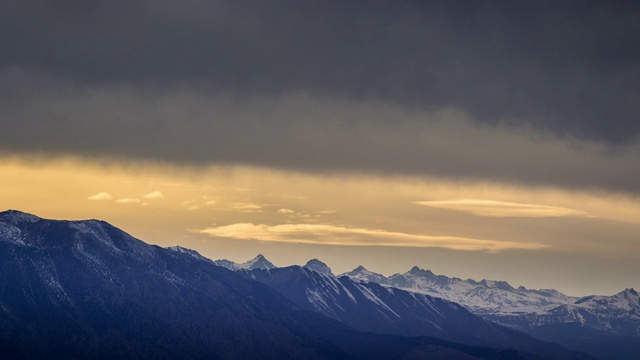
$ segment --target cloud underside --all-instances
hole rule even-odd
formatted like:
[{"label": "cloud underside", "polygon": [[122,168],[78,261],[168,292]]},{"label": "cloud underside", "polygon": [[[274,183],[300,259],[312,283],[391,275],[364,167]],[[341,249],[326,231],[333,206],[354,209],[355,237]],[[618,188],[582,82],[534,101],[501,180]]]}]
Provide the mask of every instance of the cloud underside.
[{"label": "cloud underside", "polygon": [[533,250],[546,248],[550,246],[542,243],[502,241],[449,236],[435,236],[359,228],[350,228],[338,226],[318,224],[292,224],[272,225],[245,223],[227,225],[197,230],[195,232],[211,236],[241,240],[251,240],[288,243],[345,246],[381,246],[404,247],[434,247],[458,250],[496,252],[507,250]]},{"label": "cloud underside", "polygon": [[416,204],[434,208],[467,212],[478,216],[499,217],[530,217],[534,218],[576,216],[585,217],[589,216],[586,212],[579,210],[561,207],[499,201],[493,200],[471,199],[455,199],[453,200],[423,201],[416,202]]}]

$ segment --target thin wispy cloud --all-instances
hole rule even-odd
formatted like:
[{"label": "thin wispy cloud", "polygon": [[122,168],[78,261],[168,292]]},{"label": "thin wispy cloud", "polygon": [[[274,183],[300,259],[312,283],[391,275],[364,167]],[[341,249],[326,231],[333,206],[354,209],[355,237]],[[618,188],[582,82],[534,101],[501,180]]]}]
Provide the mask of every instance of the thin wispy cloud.
[{"label": "thin wispy cloud", "polygon": [[282,198],[288,199],[297,200],[307,200],[308,198],[307,196],[295,195],[288,194],[284,194],[270,193],[272,194],[268,194],[265,196]]},{"label": "thin wispy cloud", "polygon": [[164,198],[164,196],[162,192],[158,191],[155,191],[144,195],[143,197],[147,199],[160,199]]},{"label": "thin wispy cloud", "polygon": [[464,198],[460,199],[431,201],[419,201],[414,203],[416,204],[433,208],[467,212],[478,216],[497,217],[531,217],[535,218],[548,217],[557,217],[574,216],[587,217],[590,215],[585,212],[580,210],[568,208],[535,204],[508,202],[493,200],[475,199]]},{"label": "thin wispy cloud", "polygon": [[89,200],[97,201],[102,200],[112,200],[113,198],[113,196],[106,192],[99,192],[98,194],[92,195],[87,198]]},{"label": "thin wispy cloud", "polygon": [[139,204],[142,202],[138,199],[132,198],[123,198],[116,200],[116,203],[121,204]]},{"label": "thin wispy cloud", "polygon": [[229,209],[236,211],[245,212],[258,212],[262,211],[263,206],[258,204],[242,202],[237,202],[239,203],[234,203],[229,206]]},{"label": "thin wispy cloud", "polygon": [[519,242],[449,236],[436,236],[387,231],[375,229],[353,228],[322,224],[289,224],[273,225],[246,223],[239,223],[229,225],[205,228],[194,232],[211,236],[243,240],[253,240],[305,244],[335,245],[342,246],[380,246],[403,247],[433,247],[457,250],[495,252],[513,249],[522,249],[531,250],[547,248],[549,245],[531,242]]},{"label": "thin wispy cloud", "polygon": [[296,212],[290,209],[284,208],[277,210],[277,213],[282,214],[293,214]]}]

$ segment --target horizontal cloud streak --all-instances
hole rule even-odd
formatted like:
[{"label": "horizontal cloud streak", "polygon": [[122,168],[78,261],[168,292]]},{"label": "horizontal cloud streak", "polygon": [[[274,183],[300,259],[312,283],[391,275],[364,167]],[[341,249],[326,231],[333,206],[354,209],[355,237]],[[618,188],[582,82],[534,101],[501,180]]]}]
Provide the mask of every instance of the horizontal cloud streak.
[{"label": "horizontal cloud streak", "polygon": [[350,228],[338,226],[319,224],[292,224],[272,225],[245,223],[238,223],[229,225],[208,228],[194,231],[195,232],[211,236],[243,240],[251,240],[306,244],[312,244],[346,246],[382,246],[405,247],[433,247],[457,250],[497,252],[505,250],[522,249],[529,250],[542,249],[550,246],[542,243],[501,241],[450,236],[435,236],[359,228]]},{"label": "horizontal cloud streak", "polygon": [[121,204],[139,204],[142,202],[138,199],[132,198],[123,198],[116,200],[116,203]]},{"label": "horizontal cloud streak", "polygon": [[471,199],[457,199],[453,200],[423,201],[414,202],[416,204],[434,208],[461,211],[471,213],[479,216],[502,217],[552,217],[575,216],[589,216],[585,211],[578,210],[561,207],[499,201],[493,200]]},{"label": "horizontal cloud streak", "polygon": [[90,200],[111,200],[114,198],[109,193],[105,192],[101,192],[94,195],[89,196],[87,199]]},{"label": "horizontal cloud streak", "polygon": [[164,196],[162,192],[158,191],[155,191],[144,195],[143,197],[147,199],[160,199],[164,198]]},{"label": "horizontal cloud streak", "polygon": [[229,209],[236,211],[245,212],[258,212],[262,211],[263,207],[262,205],[250,203],[242,202],[237,202],[239,203],[234,203],[229,206]]}]

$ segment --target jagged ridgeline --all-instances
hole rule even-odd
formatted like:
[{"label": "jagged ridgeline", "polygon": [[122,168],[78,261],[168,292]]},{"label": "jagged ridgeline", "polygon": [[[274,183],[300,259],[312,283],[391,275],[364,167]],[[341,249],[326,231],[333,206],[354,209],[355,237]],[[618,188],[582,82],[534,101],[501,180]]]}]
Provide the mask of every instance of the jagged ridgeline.
[{"label": "jagged ridgeline", "polygon": [[[521,337],[520,330],[538,339],[561,344],[575,350],[588,352],[604,359],[640,359],[640,299],[635,289],[627,289],[613,296],[572,297],[553,289],[528,289],[522,286],[515,288],[505,281],[461,279],[438,275],[415,266],[405,273],[386,276],[371,271],[362,266],[335,277],[327,265],[315,258],[302,267],[294,266],[282,268],[258,267],[251,271],[243,270],[238,265],[231,267],[248,277],[268,284],[301,307],[320,313],[362,330],[411,336],[428,335],[466,343],[530,349],[536,341],[530,337]],[[485,325],[472,325],[474,317],[467,317],[465,321],[458,321],[469,312],[486,320]],[[456,306],[464,310],[452,314],[448,312]]]}]

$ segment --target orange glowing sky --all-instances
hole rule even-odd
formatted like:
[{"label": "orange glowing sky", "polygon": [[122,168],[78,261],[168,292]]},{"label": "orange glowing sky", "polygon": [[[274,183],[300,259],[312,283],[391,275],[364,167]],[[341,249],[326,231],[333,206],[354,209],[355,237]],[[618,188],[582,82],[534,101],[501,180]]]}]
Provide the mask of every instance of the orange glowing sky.
[{"label": "orange glowing sky", "polygon": [[80,2],[0,1],[2,24],[0,63],[0,208],[27,211],[43,217],[61,219],[102,218],[148,242],[164,246],[180,244],[210,257],[244,261],[262,253],[278,265],[301,264],[316,256],[341,273],[360,265],[387,275],[419,266],[441,274],[463,278],[503,280],[533,288],[555,288],[573,295],[612,294],[629,287],[640,288],[640,71],[639,33],[640,11],[634,2],[501,2],[389,1],[360,3],[345,1],[84,1]]},{"label": "orange glowing sky", "polygon": [[100,218],[111,222],[145,241],[163,246],[180,245],[195,249],[212,259],[225,258],[243,262],[261,252],[278,265],[302,264],[314,256],[326,262],[339,274],[362,264],[372,270],[387,274],[403,272],[416,265],[447,275],[475,279],[486,278],[507,280],[517,285],[540,288],[555,287],[572,294],[612,293],[625,286],[638,286],[635,274],[639,251],[634,243],[640,227],[640,203],[631,198],[613,194],[543,188],[530,188],[478,182],[466,182],[429,178],[304,173],[237,166],[194,168],[141,163],[111,163],[99,166],[92,162],[69,159],[29,159],[12,157],[0,162],[0,197],[3,207],[21,209],[47,218],[70,219]]}]

